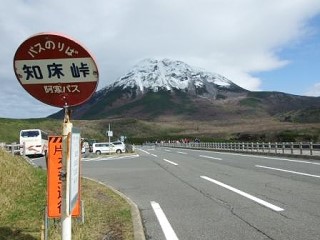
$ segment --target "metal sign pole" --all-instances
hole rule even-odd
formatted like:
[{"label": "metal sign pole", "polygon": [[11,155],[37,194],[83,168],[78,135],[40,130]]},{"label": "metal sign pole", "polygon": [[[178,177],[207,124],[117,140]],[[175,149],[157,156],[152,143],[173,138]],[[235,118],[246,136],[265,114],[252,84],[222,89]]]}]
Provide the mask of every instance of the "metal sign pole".
[{"label": "metal sign pole", "polygon": [[111,132],[110,127],[110,122],[109,125],[108,135],[109,143],[109,155],[111,155],[111,150],[110,137],[110,130]]},{"label": "metal sign pole", "polygon": [[62,198],[62,212],[61,216],[62,230],[62,240],[71,240],[71,236],[72,222],[71,224],[72,216],[70,210],[69,201],[70,185],[69,180],[70,182],[69,174],[70,176],[70,156],[69,139],[72,129],[72,124],[70,121],[70,111],[68,107],[65,107],[65,114],[63,126],[62,137],[62,170],[61,174],[62,182],[62,191],[63,189]]}]

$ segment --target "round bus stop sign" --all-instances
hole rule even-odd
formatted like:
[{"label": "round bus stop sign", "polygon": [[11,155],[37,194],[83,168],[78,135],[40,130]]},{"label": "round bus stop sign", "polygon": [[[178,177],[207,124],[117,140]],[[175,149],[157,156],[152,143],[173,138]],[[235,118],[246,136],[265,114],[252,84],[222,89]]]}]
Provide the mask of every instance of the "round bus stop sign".
[{"label": "round bus stop sign", "polygon": [[15,54],[14,59],[14,70],[17,78],[25,90],[34,97],[44,103],[57,107],[63,107],[79,105],[88,100],[96,90],[99,75],[96,63],[91,55],[85,48],[75,41],[65,36],[53,33],[40,33],[29,38],[20,45]]}]

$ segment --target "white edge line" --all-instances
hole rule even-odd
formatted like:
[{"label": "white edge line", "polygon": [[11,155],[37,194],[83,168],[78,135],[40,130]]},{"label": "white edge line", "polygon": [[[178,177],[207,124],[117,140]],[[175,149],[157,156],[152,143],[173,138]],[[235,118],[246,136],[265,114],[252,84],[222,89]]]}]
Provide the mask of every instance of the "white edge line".
[{"label": "white edge line", "polygon": [[142,149],[138,149],[140,148],[137,149],[147,154],[151,154],[150,153]]},{"label": "white edge line", "polygon": [[203,158],[207,158],[221,161],[223,159],[214,157],[203,155],[198,155]]},{"label": "white edge line", "polygon": [[164,213],[159,204],[159,203],[152,201],[150,202],[153,209],[159,222],[163,232],[167,240],[178,240],[178,239],[172,227]]},{"label": "white edge line", "polygon": [[[212,151],[211,153],[221,154],[228,155],[241,156],[255,158],[261,158],[274,160],[281,161],[285,161],[299,163],[311,164],[316,165],[320,165],[320,163],[316,162],[313,162],[301,160],[294,160],[285,158],[275,157],[271,157],[260,155],[252,155],[244,154],[232,153],[218,152]],[[196,151],[198,150],[193,150]]]},{"label": "white edge line", "polygon": [[184,154],[185,155],[189,153],[177,151],[177,153]]},{"label": "white edge line", "polygon": [[263,158],[274,160],[283,161],[285,161],[299,163],[303,163],[316,165],[320,165],[320,163],[313,162],[301,160],[295,160],[283,158],[269,157],[264,156]]},{"label": "white edge line", "polygon": [[206,176],[199,176],[202,178],[206,180],[216,184],[234,192],[260,204],[273,210],[279,212],[285,210],[281,208],[265,201],[249,194],[237,189],[223,183],[216,180],[210,178]]},{"label": "white edge line", "polygon": [[123,156],[117,157],[104,157],[88,158],[84,158],[80,160],[86,162],[101,161],[112,161],[120,159],[130,159],[135,158],[140,156],[137,154],[134,155]]},{"label": "white edge line", "polygon": [[169,160],[165,159],[162,159],[165,161],[173,165],[178,166],[178,164]]},{"label": "white edge line", "polygon": [[279,171],[291,173],[300,175],[307,176],[311,177],[320,178],[320,176],[318,175],[314,175],[305,173],[299,172],[288,170],[275,168],[264,166],[259,165],[255,165],[255,167],[269,169]]}]

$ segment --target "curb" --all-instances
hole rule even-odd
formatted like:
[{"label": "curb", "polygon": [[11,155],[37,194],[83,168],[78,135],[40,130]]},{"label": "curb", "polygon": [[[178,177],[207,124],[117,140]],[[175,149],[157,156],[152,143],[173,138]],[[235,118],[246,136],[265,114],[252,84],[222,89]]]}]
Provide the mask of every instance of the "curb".
[{"label": "curb", "polygon": [[137,206],[132,200],[122,193],[110,186],[104,183],[91,178],[86,177],[82,177],[98,183],[105,186],[113,191],[117,194],[119,195],[127,201],[131,208],[132,222],[133,224],[134,240],[146,240],[142,223],[140,212]]}]

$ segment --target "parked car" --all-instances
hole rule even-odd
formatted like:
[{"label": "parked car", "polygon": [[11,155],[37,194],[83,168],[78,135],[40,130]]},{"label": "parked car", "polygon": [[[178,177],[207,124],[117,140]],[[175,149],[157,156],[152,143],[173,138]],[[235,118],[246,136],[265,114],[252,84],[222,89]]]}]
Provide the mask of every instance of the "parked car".
[{"label": "parked car", "polygon": [[113,144],[118,148],[116,149],[120,149],[122,153],[123,152],[126,152],[126,144],[125,146],[124,142],[120,141],[116,141],[111,143]]},{"label": "parked car", "polygon": [[101,143],[93,143],[92,148],[92,152],[97,154],[98,155],[102,154],[103,153],[121,153],[125,151],[121,145],[115,145],[112,143],[109,144],[108,142],[103,142]]},{"label": "parked car", "polygon": [[92,147],[93,143],[94,143],[98,142],[94,139],[88,139],[87,142],[88,140],[89,148],[89,152],[93,152],[93,148],[92,150],[93,146]]}]

